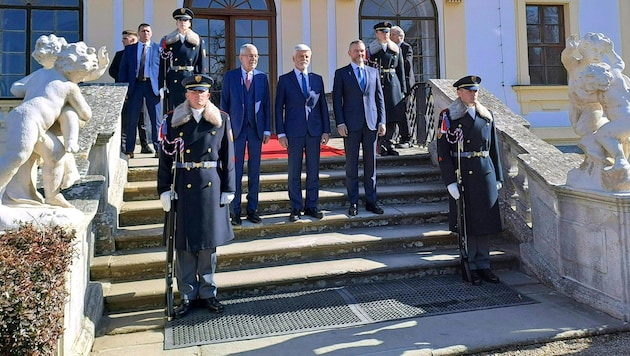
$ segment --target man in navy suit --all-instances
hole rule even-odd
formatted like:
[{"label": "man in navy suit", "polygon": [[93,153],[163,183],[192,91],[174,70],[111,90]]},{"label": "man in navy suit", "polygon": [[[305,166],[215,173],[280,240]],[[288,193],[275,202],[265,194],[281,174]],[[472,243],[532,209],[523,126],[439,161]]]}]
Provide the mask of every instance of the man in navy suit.
[{"label": "man in navy suit", "polygon": [[378,70],[365,65],[366,59],[366,48],[364,42],[360,40],[356,40],[350,43],[348,54],[352,61],[349,65],[336,70],[334,78],[333,95],[333,108],[338,131],[343,138],[346,155],[346,184],[350,202],[349,215],[354,216],[358,214],[358,173],[359,147],[362,146],[364,173],[364,183],[366,210],[378,214],[383,214],[383,209],[377,205],[376,186],[376,153],[377,135],[383,137],[386,133],[385,122],[385,104]]},{"label": "man in navy suit", "polygon": [[158,132],[161,121],[161,114],[158,76],[160,61],[160,50],[158,45],[151,41],[152,31],[149,24],[141,23],[138,28],[139,42],[125,47],[119,70],[119,81],[129,83],[128,92],[126,139],[125,153],[132,159],[136,140],[136,130],[140,113],[143,107],[143,101],[146,102],[146,107],[151,123],[151,135],[156,157],[158,153]]},{"label": "man in navy suit", "polygon": [[236,188],[235,198],[232,202],[232,225],[241,225],[241,200],[245,150],[247,146],[248,156],[248,187],[246,211],[248,220],[254,223],[260,223],[261,219],[257,212],[262,144],[269,142],[271,129],[270,91],[268,78],[265,73],[256,69],[258,62],[258,50],[252,43],[241,46],[239,56],[241,67],[227,72],[224,77],[221,98],[221,109],[229,114],[231,120],[234,137],[235,154]]},{"label": "man in navy suit", "polygon": [[[296,68],[279,77],[275,102],[275,120],[279,143],[288,150],[288,191],[292,209],[289,217],[289,221],[298,221],[303,207],[305,215],[321,219],[324,215],[318,208],[320,144],[325,144],[329,141],[330,123],[322,76],[307,71],[312,53],[311,49],[305,44],[297,44],[292,58]],[[302,163],[304,154],[306,158],[306,202],[302,203],[301,179]]]}]

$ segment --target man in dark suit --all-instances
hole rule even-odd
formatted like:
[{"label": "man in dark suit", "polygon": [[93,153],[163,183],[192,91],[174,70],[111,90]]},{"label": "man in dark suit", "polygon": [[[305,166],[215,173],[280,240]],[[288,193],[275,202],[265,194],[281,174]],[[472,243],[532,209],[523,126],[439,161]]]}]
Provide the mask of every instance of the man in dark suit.
[{"label": "man in dark suit", "polygon": [[179,8],[174,11],[172,15],[176,22],[177,29],[163,37],[160,44],[163,51],[159,82],[164,83],[168,91],[168,96],[166,102],[166,107],[162,109],[168,112],[177,106],[185,100],[185,91],[181,84],[183,79],[196,73],[207,74],[205,42],[200,36],[191,29],[192,19],[195,17],[193,11],[187,8]]},{"label": "man in dark suit", "polygon": [[239,57],[242,67],[228,71],[224,76],[221,97],[221,109],[230,115],[235,140],[236,174],[236,196],[232,203],[232,225],[241,225],[241,198],[245,150],[247,147],[248,157],[248,187],[246,211],[248,220],[254,223],[258,223],[262,221],[257,212],[262,148],[262,144],[269,142],[271,131],[270,91],[268,78],[265,73],[256,69],[258,62],[258,49],[252,44],[241,45]]},{"label": "man in dark suit", "polygon": [[389,155],[396,156],[400,154],[394,149],[392,139],[398,125],[400,132],[407,128],[405,112],[405,104],[404,97],[407,90],[402,57],[399,47],[390,39],[390,31],[392,24],[388,22],[382,22],[374,25],[376,39],[370,43],[368,51],[369,64],[379,70],[384,97],[386,113],[386,122],[387,132],[380,141],[379,151],[382,156]]},{"label": "man in dark suit", "polygon": [[120,66],[119,78],[121,82],[129,83],[128,94],[128,109],[127,114],[128,120],[126,130],[126,145],[125,152],[129,158],[133,158],[136,138],[135,132],[144,103],[151,122],[151,134],[156,158],[158,154],[158,130],[161,123],[161,114],[158,77],[160,58],[160,49],[158,45],[151,41],[152,31],[149,24],[143,23],[138,26],[139,42],[125,47]]},{"label": "man in dark suit", "polygon": [[[292,209],[289,217],[290,221],[297,221],[300,217],[302,208],[304,208],[304,214],[319,219],[323,217],[323,213],[318,209],[319,177],[320,145],[328,143],[330,131],[330,123],[322,76],[307,71],[312,52],[306,44],[297,44],[292,58],[295,65],[294,69],[280,77],[278,81],[275,104],[275,114],[276,130],[281,146],[288,149],[288,191]],[[302,202],[301,180],[302,164],[304,154],[306,158],[306,201]]]},{"label": "man in dark suit", "polygon": [[[187,76],[182,83],[186,90],[186,101],[181,104],[167,117],[162,131],[164,148],[160,155],[159,161],[157,190],[162,204],[165,211],[170,211],[172,202],[175,201],[176,217],[174,239],[176,254],[176,262],[175,271],[178,289],[181,296],[181,303],[175,311],[175,318],[183,317],[191,310],[194,301],[214,313],[221,313],[225,309],[217,298],[217,286],[214,280],[217,259],[216,248],[233,239],[234,235],[232,227],[229,223],[229,203],[234,196],[235,188],[234,156],[233,141],[229,116],[221,111],[211,103],[209,90],[213,82],[210,77],[203,75]],[[174,182],[175,200],[171,200],[171,186]],[[184,144],[179,148],[178,143]]]},{"label": "man in dark suit", "polygon": [[[144,124],[144,114],[142,111],[138,123],[138,134],[141,144],[141,153],[153,153],[153,150],[148,145],[146,132]],[[110,76],[113,78],[116,83],[120,82],[119,75],[120,65],[124,51],[124,50],[117,51],[111,63],[108,71]],[[127,100],[125,100],[121,113],[121,150],[125,152],[127,113]],[[129,30],[124,30],[122,33],[122,42],[124,47],[138,42],[138,36],[137,32]]]},{"label": "man in dark suit", "polygon": [[366,55],[365,44],[360,40],[355,40],[350,44],[348,53],[352,61],[350,65],[337,69],[334,76],[333,97],[333,109],[339,134],[344,138],[344,144],[346,155],[346,184],[350,202],[349,215],[354,216],[358,214],[358,177],[359,147],[363,148],[364,185],[366,205],[366,210],[378,214],[383,214],[383,209],[377,205],[376,186],[376,159],[375,155],[377,139],[377,135],[382,137],[386,133],[385,120],[385,104],[378,70],[365,65]]},{"label": "man in dark suit", "polygon": [[[410,92],[415,84],[415,77],[413,69],[413,49],[411,45],[404,41],[405,32],[400,26],[392,26],[390,33],[391,40],[399,46],[402,55],[403,61],[407,92],[404,100],[409,100],[409,98],[415,98],[415,96],[409,96]],[[406,126],[402,123],[399,124],[399,141],[396,145],[397,148],[407,148],[412,147],[412,143],[410,135],[411,127],[412,123],[410,121],[409,113],[405,111]],[[409,107],[409,103],[406,103],[405,107]]]}]

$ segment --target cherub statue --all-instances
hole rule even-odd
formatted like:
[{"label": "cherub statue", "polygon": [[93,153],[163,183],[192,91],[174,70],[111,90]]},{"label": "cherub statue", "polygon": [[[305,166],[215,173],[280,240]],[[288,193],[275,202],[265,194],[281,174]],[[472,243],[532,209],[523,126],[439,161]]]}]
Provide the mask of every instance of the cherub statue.
[{"label": "cherub statue", "polygon": [[[24,191],[24,184],[34,185],[34,182],[11,182],[20,169],[32,170],[32,167],[22,167],[25,163],[34,164],[32,156],[36,155],[42,159],[42,180],[46,203],[55,206],[72,207],[60,193],[61,188],[70,186],[78,177],[73,157],[65,152],[78,152],[78,134],[80,126],[91,117],[92,111],[82,95],[78,83],[83,81],[96,79],[102,75],[110,62],[104,46],[98,51],[82,42],[67,44],[64,39],[52,35],[40,37],[33,55],[44,67],[15,83],[10,90],[15,96],[24,98],[23,102],[8,114],[5,119],[5,125],[7,132],[7,147],[0,159],[0,196],[4,205],[7,199],[7,187],[10,182],[13,190]],[[65,146],[58,140],[54,127],[58,122],[64,139]]]}]

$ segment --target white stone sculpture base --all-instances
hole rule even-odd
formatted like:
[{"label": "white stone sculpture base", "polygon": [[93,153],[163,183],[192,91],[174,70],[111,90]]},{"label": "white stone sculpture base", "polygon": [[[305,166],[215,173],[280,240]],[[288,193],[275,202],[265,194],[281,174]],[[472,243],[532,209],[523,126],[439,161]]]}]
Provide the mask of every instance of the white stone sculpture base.
[{"label": "white stone sculpture base", "polygon": [[0,205],[0,230],[13,230],[18,228],[22,222],[32,222],[37,225],[44,226],[49,226],[56,225],[65,226],[76,230],[86,223],[84,213],[74,208],[61,208],[43,204],[37,207],[31,206],[20,207]]},{"label": "white stone sculpture base", "polygon": [[556,248],[559,254],[557,261],[557,270],[561,281],[557,286],[567,295],[625,321],[630,320],[630,193],[618,194],[602,192],[584,191],[563,187],[558,192],[558,206],[560,219],[558,227],[559,235]]},{"label": "white stone sculpture base", "polygon": [[587,157],[579,167],[568,172],[566,184],[572,187],[593,190],[598,190],[616,192],[626,192],[630,191],[630,166],[623,166],[617,167],[610,165],[605,166],[600,163],[594,162]]}]

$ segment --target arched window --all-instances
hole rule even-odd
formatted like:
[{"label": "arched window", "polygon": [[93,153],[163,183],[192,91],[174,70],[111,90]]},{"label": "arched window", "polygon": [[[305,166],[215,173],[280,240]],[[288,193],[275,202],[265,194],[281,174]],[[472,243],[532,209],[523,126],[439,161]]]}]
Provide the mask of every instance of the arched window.
[{"label": "arched window", "polygon": [[382,21],[388,21],[401,27],[405,33],[405,41],[413,47],[414,64],[414,71],[416,82],[424,83],[429,79],[438,77],[439,71],[437,25],[437,11],[433,0],[364,0],[359,9],[360,29],[360,38],[368,45],[375,37],[373,26]]},{"label": "arched window", "polygon": [[222,80],[224,73],[241,65],[238,56],[241,45],[251,43],[257,47],[259,54],[259,62],[257,68],[269,75],[273,93],[276,74],[276,42],[276,13],[274,4],[272,0],[186,0],[183,5],[189,8],[196,14],[192,24],[194,31],[206,40],[209,63],[209,75],[215,79],[215,84],[212,89],[213,96],[211,100],[217,104],[222,86]]},{"label": "arched window", "polygon": [[42,67],[30,56],[37,40],[41,35],[54,34],[59,37],[64,37],[68,43],[82,40],[83,5],[81,0],[0,0],[0,55],[0,97],[11,98],[10,88],[13,83]]}]

